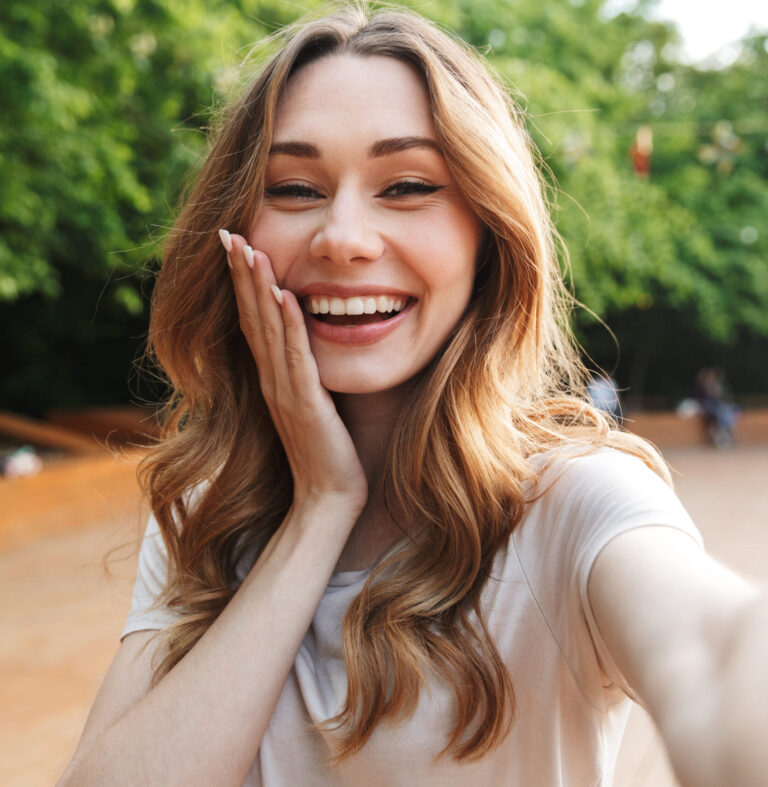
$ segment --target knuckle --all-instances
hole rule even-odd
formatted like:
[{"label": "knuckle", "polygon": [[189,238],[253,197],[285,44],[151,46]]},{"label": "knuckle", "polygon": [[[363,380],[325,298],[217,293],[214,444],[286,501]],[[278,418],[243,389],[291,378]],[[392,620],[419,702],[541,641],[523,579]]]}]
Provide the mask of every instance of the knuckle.
[{"label": "knuckle", "polygon": [[290,371],[295,371],[300,366],[302,359],[302,354],[297,348],[289,344],[285,349],[285,353],[286,363]]},{"label": "knuckle", "polygon": [[258,329],[258,321],[253,313],[245,313],[240,315],[240,327],[242,332],[247,335],[252,334]]},{"label": "knuckle", "polygon": [[271,348],[275,346],[277,339],[277,333],[273,327],[268,324],[263,324],[263,335],[264,341],[267,347]]}]

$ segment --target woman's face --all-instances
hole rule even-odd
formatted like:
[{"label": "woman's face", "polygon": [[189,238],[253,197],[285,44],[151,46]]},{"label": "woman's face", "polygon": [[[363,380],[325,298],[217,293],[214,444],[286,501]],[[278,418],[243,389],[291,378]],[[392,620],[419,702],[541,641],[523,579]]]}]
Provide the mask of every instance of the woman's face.
[{"label": "woman's face", "polygon": [[438,146],[428,98],[420,78],[409,66],[393,58],[377,56],[335,55],[310,63],[291,78],[278,105],[273,145],[267,166],[264,201],[249,234],[249,244],[270,256],[278,285],[293,292],[303,306],[311,344],[323,384],[332,392],[369,393],[388,390],[412,378],[435,356],[464,312],[471,294],[481,226],[458,190]]}]

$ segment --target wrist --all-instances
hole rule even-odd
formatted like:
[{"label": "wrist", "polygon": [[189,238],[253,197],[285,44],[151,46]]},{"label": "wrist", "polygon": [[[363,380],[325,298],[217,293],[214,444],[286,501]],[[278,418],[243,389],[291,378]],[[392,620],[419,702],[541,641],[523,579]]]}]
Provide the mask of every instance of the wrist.
[{"label": "wrist", "polygon": [[311,527],[316,527],[327,522],[335,528],[351,530],[365,506],[365,501],[359,501],[346,494],[324,492],[295,496],[285,521],[297,524],[305,523]]}]

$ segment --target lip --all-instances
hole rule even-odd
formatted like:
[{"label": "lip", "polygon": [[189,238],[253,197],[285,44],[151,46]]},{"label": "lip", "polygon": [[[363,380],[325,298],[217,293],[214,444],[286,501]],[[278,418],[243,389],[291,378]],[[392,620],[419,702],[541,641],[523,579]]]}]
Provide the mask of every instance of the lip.
[{"label": "lip", "polygon": [[[404,320],[416,303],[416,299],[411,299],[406,307],[396,315],[382,322],[368,324],[357,326],[346,326],[329,324],[312,318],[308,313],[304,313],[305,322],[311,335],[321,340],[344,345],[368,345],[379,341],[394,331]],[[378,294],[390,294],[378,289]]]}]

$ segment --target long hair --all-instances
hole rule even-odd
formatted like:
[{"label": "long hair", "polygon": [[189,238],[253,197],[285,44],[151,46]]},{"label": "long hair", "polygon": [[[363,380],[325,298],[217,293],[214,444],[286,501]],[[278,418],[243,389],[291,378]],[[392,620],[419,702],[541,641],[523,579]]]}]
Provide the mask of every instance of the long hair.
[{"label": "long hair", "polygon": [[190,650],[237,592],[236,565],[247,549],[260,553],[285,516],[293,498],[289,465],[259,389],[255,364],[239,328],[232,286],[216,230],[223,226],[245,236],[258,211],[278,100],[290,76],[313,60],[339,53],[391,56],[409,64],[423,79],[443,155],[464,197],[485,227],[472,297],[465,313],[439,354],[413,383],[388,448],[382,485],[388,506],[412,526],[408,543],[375,569],[345,614],[342,634],[349,688],[340,714],[326,723],[339,731],[335,763],[359,751],[381,719],[399,720],[412,713],[428,676],[444,681],[454,691],[455,721],[443,751],[460,760],[480,757],[502,741],[514,719],[514,694],[508,672],[487,629],[480,598],[495,556],[523,516],[533,477],[531,456],[564,444],[611,445],[637,455],[668,480],[664,463],[648,444],[623,432],[587,403],[583,390],[585,374],[567,326],[572,301],[562,281],[557,254],[559,239],[551,221],[536,152],[526,132],[522,112],[480,56],[427,21],[410,13],[353,6],[286,30],[284,45],[225,115],[204,165],[168,238],[153,297],[149,347],[172,387],[162,439],[145,462],[141,476],[168,549],[169,579],[160,601],[179,612],[181,618],[167,629],[162,661],[154,669],[153,686]]}]

